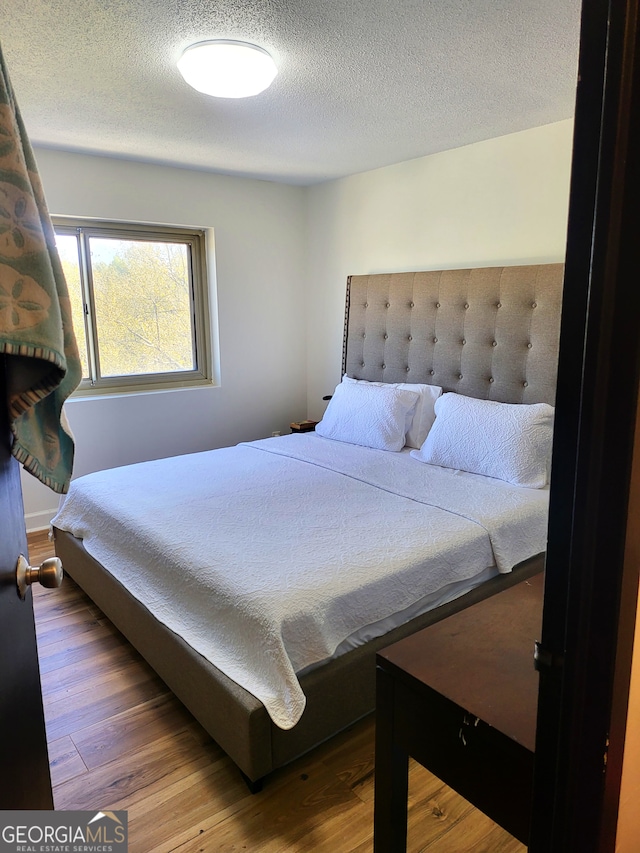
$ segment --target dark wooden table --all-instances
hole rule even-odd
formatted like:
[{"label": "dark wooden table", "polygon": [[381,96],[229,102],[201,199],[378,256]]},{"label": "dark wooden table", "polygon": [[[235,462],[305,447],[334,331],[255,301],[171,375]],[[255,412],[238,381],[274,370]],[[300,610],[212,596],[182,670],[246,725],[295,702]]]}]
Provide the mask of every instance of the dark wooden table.
[{"label": "dark wooden table", "polygon": [[537,707],[538,677],[534,667],[534,645],[541,631],[543,580],[541,573],[382,650],[377,656],[376,747],[374,853],[405,853],[407,830],[408,759],[410,755],[526,845],[529,833]]}]

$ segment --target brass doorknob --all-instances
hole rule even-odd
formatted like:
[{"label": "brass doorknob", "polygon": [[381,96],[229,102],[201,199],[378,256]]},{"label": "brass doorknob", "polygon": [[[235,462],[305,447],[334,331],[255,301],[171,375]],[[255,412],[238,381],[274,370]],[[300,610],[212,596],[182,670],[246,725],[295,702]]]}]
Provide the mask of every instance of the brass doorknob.
[{"label": "brass doorknob", "polygon": [[46,558],[39,567],[33,567],[29,565],[27,559],[22,555],[19,556],[16,571],[16,577],[18,592],[21,599],[25,599],[27,587],[36,582],[47,588],[57,588],[61,586],[63,578],[63,570],[62,561],[57,557]]}]

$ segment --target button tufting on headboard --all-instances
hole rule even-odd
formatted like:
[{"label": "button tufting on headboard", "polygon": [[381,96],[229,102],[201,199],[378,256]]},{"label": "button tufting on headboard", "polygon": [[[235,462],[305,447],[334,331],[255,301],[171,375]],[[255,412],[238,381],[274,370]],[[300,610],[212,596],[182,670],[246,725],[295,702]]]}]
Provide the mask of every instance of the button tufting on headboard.
[{"label": "button tufting on headboard", "polygon": [[430,382],[472,396],[512,402],[554,402],[563,272],[561,264],[349,276],[348,284],[342,371],[372,381],[401,382],[411,373],[411,382]]}]

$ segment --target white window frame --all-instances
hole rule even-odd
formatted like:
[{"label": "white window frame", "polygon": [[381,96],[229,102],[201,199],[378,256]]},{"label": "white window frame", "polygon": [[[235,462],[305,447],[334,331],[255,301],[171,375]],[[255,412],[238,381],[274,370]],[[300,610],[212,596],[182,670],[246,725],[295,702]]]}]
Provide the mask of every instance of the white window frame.
[{"label": "white window frame", "polygon": [[[206,248],[206,234],[204,230],[187,228],[51,216],[55,234],[75,236],[79,242],[80,275],[90,378],[83,378],[73,396],[84,396],[169,389],[212,384],[212,369]],[[89,237],[103,237],[117,239],[181,243],[188,246],[192,343],[195,368],[191,370],[103,377],[100,373],[99,352],[99,331],[95,312],[89,244]]]}]

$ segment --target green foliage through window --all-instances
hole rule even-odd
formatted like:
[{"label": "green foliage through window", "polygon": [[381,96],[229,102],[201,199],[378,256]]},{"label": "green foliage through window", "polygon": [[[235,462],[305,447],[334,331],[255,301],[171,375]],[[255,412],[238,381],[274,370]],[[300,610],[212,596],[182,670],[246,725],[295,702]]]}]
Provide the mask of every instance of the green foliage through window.
[{"label": "green foliage through window", "polygon": [[142,387],[164,387],[209,380],[206,281],[204,266],[204,238],[201,232],[172,229],[72,221],[54,218],[58,250],[69,288],[75,329],[84,370],[83,388],[98,390],[138,390]]}]

